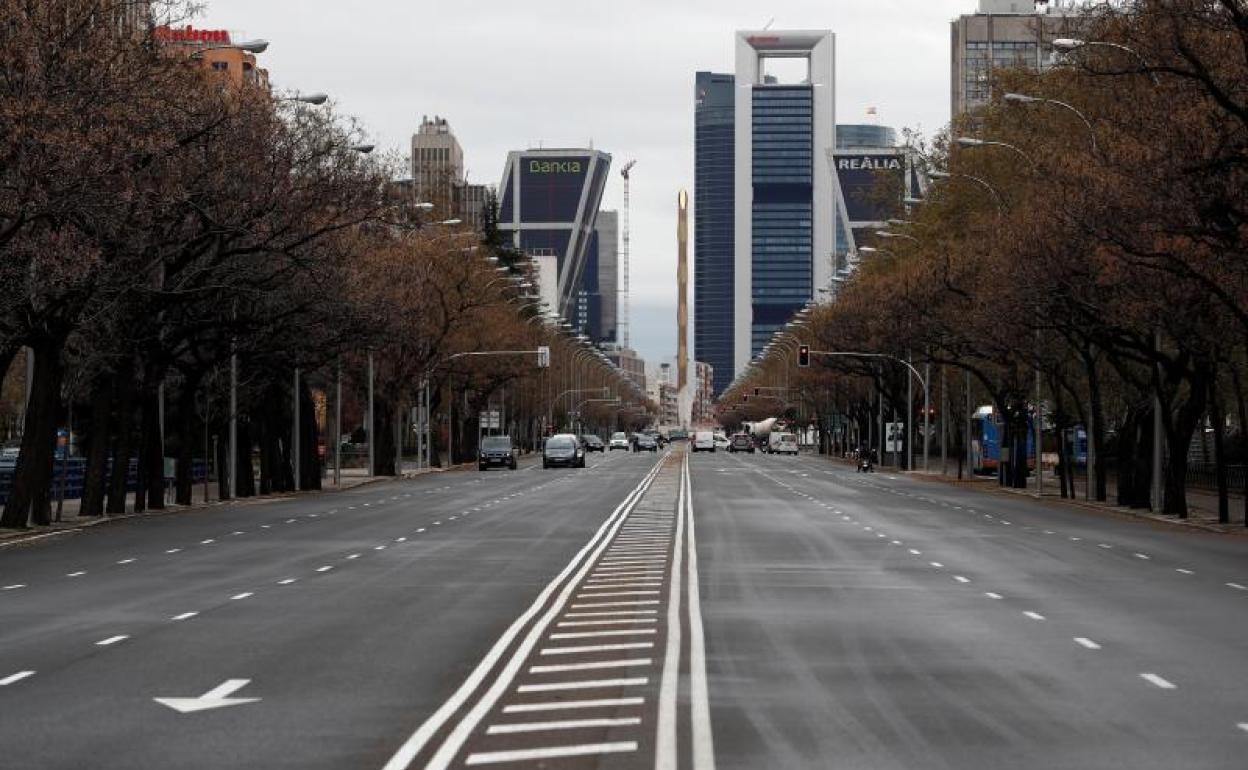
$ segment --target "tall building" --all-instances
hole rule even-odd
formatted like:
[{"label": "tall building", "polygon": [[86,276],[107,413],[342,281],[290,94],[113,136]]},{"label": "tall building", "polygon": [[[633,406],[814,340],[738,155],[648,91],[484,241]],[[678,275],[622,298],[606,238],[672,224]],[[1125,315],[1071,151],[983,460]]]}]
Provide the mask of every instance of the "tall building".
[{"label": "tall building", "polygon": [[647,386],[646,363],[636,352],[630,348],[610,347],[605,352],[609,360],[643,392],[650,393]]},{"label": "tall building", "polygon": [[576,306],[571,324],[598,344],[616,342],[618,320],[616,316],[618,275],[618,213],[614,211],[599,211],[576,296]]},{"label": "tall building", "polygon": [[415,193],[419,201],[432,203],[443,208],[437,211],[437,215],[449,214],[453,205],[453,192],[455,185],[463,181],[463,150],[445,118],[435,115],[432,120],[427,116],[423,116],[421,124],[411,140],[411,168]]},{"label": "tall building", "polygon": [[701,426],[709,426],[715,422],[714,407],[715,394],[713,388],[713,368],[708,364],[702,361],[696,361],[694,366],[695,372],[695,386],[693,394],[691,424]]},{"label": "tall building", "polygon": [[735,255],[734,246],[734,208],[735,80],[732,74],[697,72],[695,79],[695,150],[693,296],[694,302],[694,359],[709,363],[715,371],[714,392],[717,396],[731,384],[734,368]]},{"label": "tall building", "polygon": [[248,85],[269,89],[268,71],[258,67],[255,55],[237,46],[243,43],[232,40],[231,32],[224,30],[205,30],[186,25],[182,27],[160,26],[153,30],[153,38],[164,50],[190,58],[202,67],[221,74],[237,87]]},{"label": "tall building", "polygon": [[1077,37],[1079,9],[1076,4],[1059,2],[1036,2],[1032,0],[978,0],[977,12],[963,15],[951,22],[951,114],[953,118],[972,111],[988,102],[991,96],[991,82],[994,70],[1023,67],[1042,70],[1050,66],[1051,56],[1050,40],[1062,37]]},{"label": "tall building", "polygon": [[611,155],[591,149],[532,149],[509,153],[500,188],[499,229],[506,236],[510,237],[515,248],[529,255],[552,255],[556,257],[558,273],[556,310],[563,318],[571,320],[575,313],[577,296],[610,166]]},{"label": "tall building", "polygon": [[[855,252],[864,230],[872,231],[887,226],[886,219],[902,216],[902,198],[915,192],[904,180],[906,169],[913,166],[903,148],[897,147],[896,131],[891,127],[874,124],[845,124],[837,126],[835,152],[829,154],[828,161],[832,166],[837,179],[835,260],[837,272],[834,282],[843,280],[850,270],[850,255]],[[885,198],[886,185],[896,188],[891,196]]]},{"label": "tall building", "polygon": [[[768,31],[741,31],[736,34],[736,97],[734,107],[734,357],[733,374],[740,372],[782,326],[832,278],[834,180],[824,154],[834,145],[835,37],[831,31]],[[800,74],[786,78],[772,73],[791,73],[794,59],[801,68]]]}]

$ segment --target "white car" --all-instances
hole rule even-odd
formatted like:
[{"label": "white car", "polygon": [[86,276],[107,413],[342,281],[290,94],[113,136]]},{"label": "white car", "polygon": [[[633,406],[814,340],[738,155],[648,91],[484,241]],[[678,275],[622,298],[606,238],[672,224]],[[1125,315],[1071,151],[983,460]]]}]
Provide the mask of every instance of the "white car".
[{"label": "white car", "polygon": [[784,432],[772,432],[769,437],[766,453],[772,454],[789,453],[796,455],[798,454],[798,443],[795,434]]},{"label": "white car", "polygon": [[716,448],[715,438],[713,432],[709,431],[696,431],[691,446],[691,452],[707,451],[714,452]]},{"label": "white car", "polygon": [[728,450],[730,445],[729,439],[723,433],[715,433],[713,438],[715,450]]},{"label": "white car", "polygon": [[629,442],[627,434],[623,432],[615,432],[611,437],[609,444],[609,450],[613,451],[617,449],[629,450]]}]

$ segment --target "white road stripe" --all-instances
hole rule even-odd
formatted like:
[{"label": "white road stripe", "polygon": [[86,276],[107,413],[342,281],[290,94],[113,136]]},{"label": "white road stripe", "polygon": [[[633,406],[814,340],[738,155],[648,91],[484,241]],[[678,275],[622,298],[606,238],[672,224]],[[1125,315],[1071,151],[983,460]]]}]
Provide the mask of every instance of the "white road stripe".
[{"label": "white road stripe", "polygon": [[552,664],[531,666],[528,670],[529,674],[556,673],[614,668],[627,668],[652,665],[652,658],[637,658],[633,659],[621,659],[606,661],[597,661],[569,664]]},{"label": "white road stripe", "polygon": [[1176,685],[1154,673],[1141,673],[1140,677],[1159,688],[1164,689],[1177,689]]},{"label": "white road stripe", "polygon": [[109,646],[129,638],[128,635],[117,635],[96,642],[96,646]]},{"label": "white road stripe", "polygon": [[298,579],[292,578],[288,578],[276,582],[280,585],[289,585],[294,583]]},{"label": "white road stripe", "polygon": [[993,592],[986,592],[985,595],[986,596],[993,599],[999,600],[1003,598],[1001,595]]},{"label": "white road stripe", "polygon": [[935,568],[943,568],[943,564],[939,562],[930,562],[931,566]]},{"label": "white road stripe", "polygon": [[581,627],[596,626],[642,624],[657,623],[657,618],[630,618],[628,619],[604,620],[582,621],[564,621],[557,623],[557,627]]},{"label": "white road stripe", "polygon": [[616,698],[570,701],[557,701],[541,703],[516,704],[506,706],[502,709],[503,713],[526,713],[573,709],[600,708],[644,705],[644,697],[625,697],[623,698]]},{"label": "white road stripe", "polygon": [[1082,637],[1075,637],[1074,641],[1078,644],[1090,650],[1101,650],[1101,645],[1088,638]]},{"label": "white road stripe", "polygon": [[630,596],[654,596],[659,594],[659,591],[651,590],[631,590],[629,591],[618,591],[587,593],[581,593],[576,596],[577,599],[591,599],[608,598]]},{"label": "white road stripe", "polygon": [[632,752],[637,750],[637,742],[620,742],[552,747],[478,753],[470,754],[464,764],[471,765],[506,763],[568,757]]},{"label": "white road stripe", "polygon": [[232,601],[242,600],[250,597],[255,594],[252,592],[243,592],[230,597]]},{"label": "white road stripe", "polygon": [[1194,571],[1188,569],[1178,568],[1174,571],[1187,575],[1195,575]]},{"label": "white road stripe", "polygon": [[136,562],[136,558],[128,558],[126,559],[120,560],[115,563],[118,565],[125,565]]},{"label": "white road stripe", "polygon": [[604,718],[573,720],[565,720],[531,723],[523,723],[492,725],[488,727],[486,732],[491,735],[536,732],[552,730],[638,725],[642,720],[638,717],[622,717],[620,718]]},{"label": "white road stripe", "polygon": [[701,610],[692,485],[686,456],[683,472],[688,491],[684,513],[687,517],[688,581],[687,593],[690,634],[690,684],[692,739],[692,758],[694,770],[715,770],[715,763],[709,704],[709,688],[706,671],[706,659],[704,630]]},{"label": "white road stripe", "polygon": [[913,555],[921,555],[921,551],[912,548],[907,550]]},{"label": "white road stripe", "polygon": [[23,671],[17,672],[2,679],[0,679],[0,686],[7,686],[15,683],[34,675],[36,672],[32,670]]},{"label": "white road stripe", "polygon": [[634,630],[616,630],[585,632],[561,633],[552,633],[549,638],[552,639],[567,639],[592,638],[618,636],[653,635],[657,633],[655,629],[636,629]]},{"label": "white road stripe", "polygon": [[1145,554],[1141,553],[1135,553],[1134,555],[1135,557],[1144,560],[1148,560],[1152,558]]},{"label": "white road stripe", "polygon": [[81,571],[81,570],[66,574],[66,577],[70,578],[74,578],[79,577],[86,574],[86,571]]},{"label": "white road stripe", "polygon": [[199,613],[196,611],[188,611],[171,617],[170,619],[174,621],[180,621],[188,619],[197,616]]},{"label": "white road stripe", "polygon": [[634,606],[647,605],[655,605],[659,604],[659,600],[632,600],[630,601],[588,603],[574,603],[570,605],[570,609],[588,609],[612,607]]},{"label": "white road stripe", "polygon": [[183,550],[180,548],[173,548],[165,551],[166,554],[175,554],[180,552]]},{"label": "white road stripe", "polygon": [[521,693],[557,691],[583,689],[610,688],[634,686],[645,686],[649,681],[648,677],[635,677],[600,680],[582,680],[563,682],[521,685],[516,690]]},{"label": "white road stripe", "polygon": [[1046,618],[1040,614],[1033,611],[1024,611],[1023,613],[1025,616],[1034,620],[1043,620]]},{"label": "white road stripe", "polygon": [[578,654],[653,648],[654,642],[636,642],[634,643],[626,643],[595,645],[586,645],[566,647],[555,647],[545,648],[540,651],[540,656],[553,655]]},{"label": "white road stripe", "polygon": [[1242,723],[1238,723],[1237,726],[1240,730],[1248,732],[1248,722],[1244,722]]},{"label": "white road stripe", "polygon": [[212,544],[216,542],[215,539],[210,538],[200,541],[201,546],[202,545],[207,545]]},{"label": "white road stripe", "polygon": [[319,573],[327,572],[333,569],[333,565],[326,565],[320,567],[315,570]]},{"label": "white road stripe", "polygon": [[965,584],[970,582],[970,580],[963,576],[954,576],[954,578],[957,582]]},{"label": "white road stripe", "polygon": [[573,612],[565,613],[564,617],[569,618],[602,617],[634,616],[643,615],[656,615],[658,610],[650,609],[644,610],[629,610],[594,612]]},{"label": "white road stripe", "polygon": [[1224,585],[1233,589],[1241,591],[1248,591],[1248,587],[1237,583],[1229,582]]}]

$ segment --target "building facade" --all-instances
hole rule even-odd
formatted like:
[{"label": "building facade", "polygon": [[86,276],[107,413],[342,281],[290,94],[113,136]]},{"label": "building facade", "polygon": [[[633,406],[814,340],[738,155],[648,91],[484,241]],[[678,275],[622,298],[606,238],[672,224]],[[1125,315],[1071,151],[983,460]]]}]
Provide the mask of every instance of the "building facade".
[{"label": "building facade", "polygon": [[1033,0],[978,0],[976,13],[963,15],[951,22],[951,116],[955,119],[988,103],[991,97],[991,84],[994,70],[1025,67],[1041,71],[1050,66],[1052,50],[1048,41],[1062,37],[1078,37],[1078,6],[1058,2],[1038,3]]},{"label": "building facade", "polygon": [[646,365],[644,360],[631,348],[610,347],[604,351],[610,361],[644,393],[651,394],[647,386]]},{"label": "building facade", "polygon": [[[768,31],[740,31],[736,35],[734,130],[734,356],[732,374],[736,375],[816,292],[830,283],[833,270],[833,178],[824,156],[835,140],[835,37],[830,31]],[[789,83],[770,75],[772,62],[795,59],[805,64],[805,76]]]},{"label": "building facade", "polygon": [[614,211],[599,211],[576,296],[575,308],[571,322],[578,332],[584,334],[597,344],[607,344],[616,342],[618,320],[616,316],[618,275],[618,213]]},{"label": "building facade", "polygon": [[735,77],[731,74],[697,72],[695,78],[695,151],[693,296],[694,358],[712,365],[717,376],[713,389],[717,395],[730,385],[734,371],[735,277],[734,225],[735,215]]},{"label": "building facade", "polygon": [[696,361],[694,367],[695,372],[691,416],[692,424],[696,426],[711,426],[715,421],[714,406],[716,394],[714,390],[714,374],[711,365],[702,361]]},{"label": "building facade", "polygon": [[463,179],[463,150],[446,119],[436,115],[431,119],[426,115],[411,140],[411,171],[415,194],[419,202],[430,202],[436,206],[434,216],[441,219],[450,218],[454,212],[453,190]]},{"label": "building facade", "polygon": [[[267,90],[269,86],[268,70],[258,67],[256,55],[238,47],[228,30],[205,30],[186,25],[182,27],[159,26],[153,29],[153,39],[166,51],[191,59],[205,69],[212,70],[229,80],[235,87],[252,86]],[[136,7],[129,9],[135,13],[147,13]]]},{"label": "building facade", "polygon": [[570,322],[574,318],[577,298],[591,242],[594,235],[598,212],[609,171],[611,155],[591,149],[532,149],[509,153],[500,188],[499,229],[507,237],[511,238],[513,247],[529,255],[550,254],[556,256],[558,268],[557,303],[551,307]]}]

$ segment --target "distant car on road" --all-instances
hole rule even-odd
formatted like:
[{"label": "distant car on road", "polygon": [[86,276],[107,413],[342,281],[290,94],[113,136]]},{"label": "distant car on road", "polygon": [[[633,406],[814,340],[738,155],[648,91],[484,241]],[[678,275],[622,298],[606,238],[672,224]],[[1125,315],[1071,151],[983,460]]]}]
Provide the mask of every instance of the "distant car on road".
[{"label": "distant car on road", "polygon": [[730,453],[742,452],[755,453],[755,448],[754,443],[752,439],[748,434],[742,433],[737,433],[730,438],[728,449]]},{"label": "distant car on road", "polygon": [[708,451],[714,453],[716,448],[713,431],[698,431],[694,434],[691,446],[691,452]]},{"label": "distant car on road", "polygon": [[585,468],[585,452],[578,437],[573,434],[557,434],[547,439],[543,452],[543,469],[558,466],[577,468]]},{"label": "distant car on road", "polygon": [[772,432],[769,436],[766,452],[769,454],[778,454],[785,453],[798,455],[798,443],[795,434],[784,432]]},{"label": "distant car on road", "polygon": [[674,442],[677,441],[683,441],[688,440],[689,437],[687,431],[680,429],[672,429],[669,434],[669,440]]},{"label": "distant car on road", "polygon": [[585,434],[582,438],[586,452],[605,452],[605,445],[599,436],[592,434]]},{"label": "distant car on road", "polygon": [[613,451],[617,449],[622,449],[626,451],[630,450],[630,445],[628,435],[624,432],[615,432],[610,439],[609,446],[610,451]]},{"label": "distant car on road", "polygon": [[505,467],[513,470],[517,470],[517,451],[509,436],[484,436],[481,441],[478,463],[480,471],[484,471],[493,466]]},{"label": "distant car on road", "polygon": [[716,450],[725,450],[729,449],[729,440],[723,433],[714,433],[714,445]]},{"label": "distant car on road", "polygon": [[657,452],[658,447],[658,443],[655,437],[648,434],[638,434],[636,440],[637,451],[644,451]]}]

